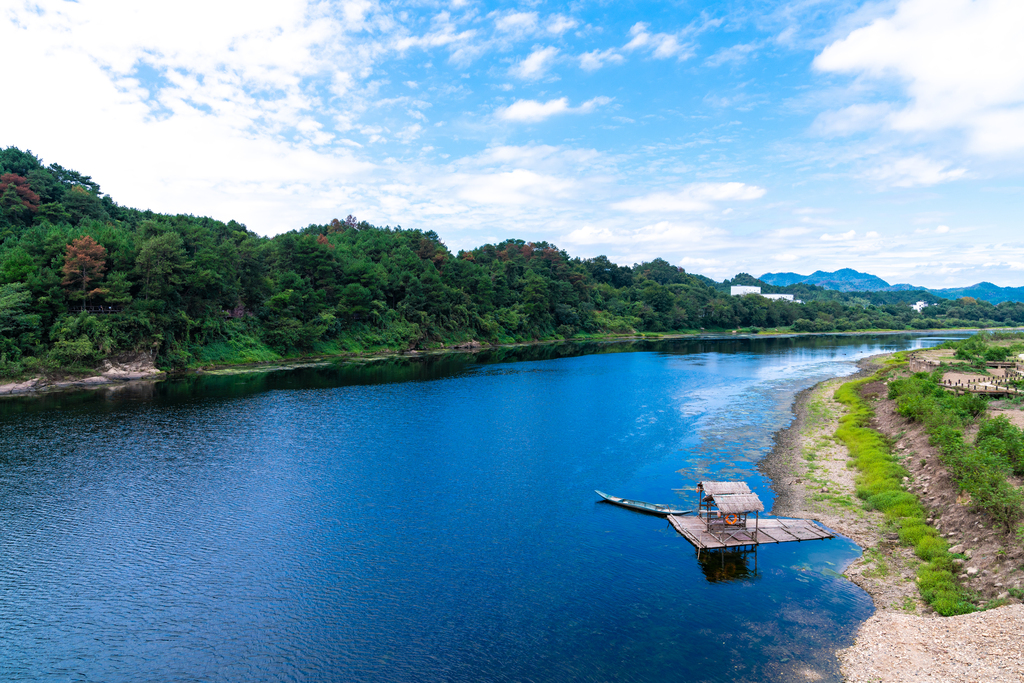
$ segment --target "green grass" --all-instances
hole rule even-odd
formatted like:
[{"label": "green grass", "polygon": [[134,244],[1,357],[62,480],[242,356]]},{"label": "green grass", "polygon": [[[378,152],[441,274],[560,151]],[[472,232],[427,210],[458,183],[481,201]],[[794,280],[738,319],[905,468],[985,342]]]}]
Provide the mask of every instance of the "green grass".
[{"label": "green grass", "polygon": [[925,511],[915,495],[903,489],[902,478],[909,475],[891,453],[888,440],[881,434],[868,426],[874,413],[860,392],[864,385],[881,377],[902,359],[892,359],[875,376],[845,383],[835,393],[836,400],[846,406],[849,412],[841,418],[834,438],[846,445],[859,471],[856,489],[857,496],[863,500],[865,508],[878,510],[884,514],[888,526],[898,533],[901,544],[914,548],[915,555],[924,561],[917,570],[917,585],[922,598],[940,614],[947,616],[975,611],[966,590],[956,582],[952,572],[952,557],[948,552],[948,543],[938,536],[937,530],[925,524]]}]

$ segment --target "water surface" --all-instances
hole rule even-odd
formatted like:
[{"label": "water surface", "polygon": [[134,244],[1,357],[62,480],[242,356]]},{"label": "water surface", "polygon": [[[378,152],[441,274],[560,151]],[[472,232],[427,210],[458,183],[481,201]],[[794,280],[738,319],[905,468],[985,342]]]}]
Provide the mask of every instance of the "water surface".
[{"label": "water surface", "polygon": [[772,433],[789,423],[795,393],[829,376],[849,374],[863,355],[933,343],[928,338],[907,336],[643,343],[553,347],[182,381],[0,402],[0,679],[18,681],[482,681],[787,681],[809,676],[838,681],[833,652],[873,610],[869,596],[834,573],[860,552],[846,539],[762,547],[756,555],[701,557],[661,519],[598,502],[594,490],[659,502],[693,504],[692,484],[703,478],[743,478],[771,508],[772,491],[753,466],[770,450]]}]

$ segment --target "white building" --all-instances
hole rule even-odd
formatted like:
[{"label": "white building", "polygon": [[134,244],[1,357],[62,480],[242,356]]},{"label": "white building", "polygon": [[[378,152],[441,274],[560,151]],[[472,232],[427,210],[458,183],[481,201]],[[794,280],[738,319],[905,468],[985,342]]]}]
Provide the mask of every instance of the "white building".
[{"label": "white building", "polygon": [[926,307],[931,305],[924,301],[919,301],[911,306],[913,309],[919,313]]},{"label": "white building", "polygon": [[742,296],[750,294],[756,294],[768,299],[777,300],[783,300],[802,304],[802,300],[796,300],[792,294],[762,294],[760,286],[731,286],[731,295],[736,296]]}]

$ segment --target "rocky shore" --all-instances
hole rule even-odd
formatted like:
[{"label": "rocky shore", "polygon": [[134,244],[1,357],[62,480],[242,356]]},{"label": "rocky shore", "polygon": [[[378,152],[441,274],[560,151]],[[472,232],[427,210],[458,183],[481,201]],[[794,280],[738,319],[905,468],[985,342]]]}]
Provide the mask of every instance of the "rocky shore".
[{"label": "rocky shore", "polygon": [[[854,645],[838,653],[844,680],[854,683],[902,681],[1024,681],[1024,607],[1005,590],[1021,586],[1020,562],[1002,562],[1007,553],[997,554],[1000,535],[960,501],[946,475],[923,434],[894,413],[883,384],[865,386],[865,395],[872,399],[877,416],[872,426],[891,437],[912,473],[906,484],[932,509],[935,523],[951,543],[961,545],[970,559],[970,567],[964,567],[964,579],[977,594],[980,606],[994,599],[1006,606],[957,617],[940,617],[921,600],[915,584],[918,561],[910,548],[900,546],[896,534],[885,532],[882,513],[864,510],[855,493],[856,469],[847,466],[848,454],[832,437],[846,408],[833,399],[834,390],[854,377],[829,380],[799,394],[795,407],[796,418],[790,427],[776,435],[776,446],[759,467],[771,478],[776,497],[772,515],[814,518],[864,547],[864,554],[846,568],[843,574],[872,596],[877,612],[860,627]],[[879,357],[861,361],[862,375],[874,372],[881,361]],[[953,514],[942,514],[951,505]]]},{"label": "rocky shore", "polygon": [[0,384],[0,396],[36,393],[49,391],[100,386],[138,380],[149,380],[162,378],[167,374],[155,367],[153,355],[146,353],[138,353],[112,357],[103,361],[102,365],[96,369],[96,374],[84,377],[69,378],[61,375],[51,376],[38,376],[24,381]]}]

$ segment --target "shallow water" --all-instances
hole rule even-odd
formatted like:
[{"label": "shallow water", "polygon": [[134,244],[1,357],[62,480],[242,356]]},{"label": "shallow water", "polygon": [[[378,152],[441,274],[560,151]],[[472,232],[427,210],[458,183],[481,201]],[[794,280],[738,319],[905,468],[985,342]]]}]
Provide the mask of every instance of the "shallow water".
[{"label": "shallow water", "polygon": [[743,478],[771,508],[772,491],[753,466],[770,449],[772,433],[789,423],[794,394],[822,379],[855,371],[854,360],[878,352],[932,344],[927,337],[902,336],[573,345],[181,381],[0,402],[0,680],[337,681],[785,681],[809,674],[838,681],[832,649],[845,644],[873,608],[863,591],[834,574],[860,552],[846,539],[763,547],[755,554],[701,557],[661,519],[598,502],[593,490],[692,507],[694,482],[703,478]]}]

